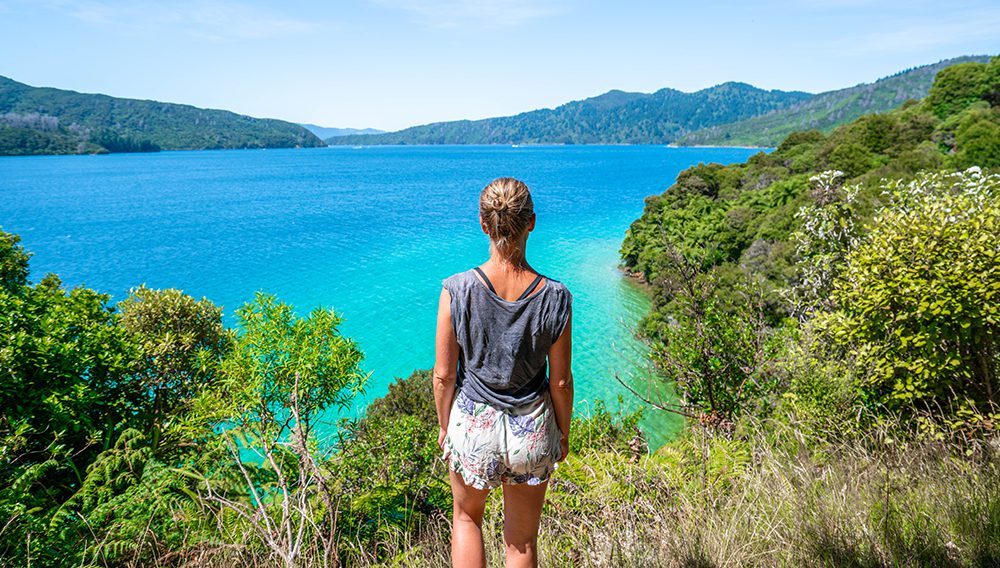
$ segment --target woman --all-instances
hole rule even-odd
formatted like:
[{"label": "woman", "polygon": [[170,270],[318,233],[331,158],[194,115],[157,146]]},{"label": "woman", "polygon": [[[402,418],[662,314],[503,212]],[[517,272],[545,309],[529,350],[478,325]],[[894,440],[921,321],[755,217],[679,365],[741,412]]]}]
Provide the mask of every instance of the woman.
[{"label": "woman", "polygon": [[480,196],[480,224],[490,240],[490,258],[482,265],[443,280],[437,323],[434,393],[440,429],[438,442],[450,467],[450,480],[453,496],[452,557],[454,567],[486,566],[481,524],[489,490],[502,486],[504,502],[504,536],[507,567],[537,567],[537,535],[548,478],[568,453],[573,394],[571,364],[571,294],[562,283],[538,274],[525,260],[526,241],[536,222],[528,186],[513,178],[498,178],[485,187]]}]

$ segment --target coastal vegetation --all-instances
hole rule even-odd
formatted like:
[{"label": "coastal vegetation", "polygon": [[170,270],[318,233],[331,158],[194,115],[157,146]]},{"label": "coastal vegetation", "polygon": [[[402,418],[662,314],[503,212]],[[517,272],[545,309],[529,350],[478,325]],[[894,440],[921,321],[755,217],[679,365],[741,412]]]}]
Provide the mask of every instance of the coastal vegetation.
[{"label": "coastal vegetation", "polygon": [[[1000,57],[985,63],[967,62],[940,71],[927,97],[884,114],[865,115],[831,132],[793,132],[776,149],[735,165],[700,164],[683,172],[665,193],[650,197],[622,244],[623,265],[647,283],[654,305],[639,327],[659,375],[643,412],[677,412],[687,423],[678,437],[650,454],[637,425],[643,414],[618,414],[601,405],[573,420],[570,455],[553,478],[541,528],[541,563],[560,566],[1000,566],[1000,359]],[[450,493],[438,450],[430,375],[424,370],[398,381],[357,420],[339,420],[333,438],[320,438],[320,425],[365,388],[362,347],[340,333],[340,314],[320,308],[304,316],[263,292],[237,310],[235,328],[225,329],[219,307],[176,290],[137,289],[116,305],[96,290],[64,287],[53,274],[31,283],[28,255],[15,235],[0,232],[0,455],[0,566],[447,566]],[[501,500],[493,495],[486,519],[491,565],[501,565]],[[656,396],[657,385],[680,398]]]},{"label": "coastal vegetation", "polygon": [[191,106],[144,100],[128,99],[49,88],[36,88],[0,76],[0,155],[79,154],[182,150],[256,148],[318,147],[324,145],[320,139],[301,126],[278,120],[253,118],[226,111],[202,109]]}]

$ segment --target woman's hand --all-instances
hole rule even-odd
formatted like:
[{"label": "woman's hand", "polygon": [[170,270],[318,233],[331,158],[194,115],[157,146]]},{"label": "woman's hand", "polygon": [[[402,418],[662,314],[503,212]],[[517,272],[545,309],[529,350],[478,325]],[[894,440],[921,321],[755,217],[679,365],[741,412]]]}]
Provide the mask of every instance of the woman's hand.
[{"label": "woman's hand", "polygon": [[558,461],[563,461],[569,454],[569,439],[574,392],[571,368],[572,340],[571,334],[572,324],[572,314],[570,313],[561,334],[551,347],[548,356],[550,378],[549,389],[555,415],[556,423],[561,435],[561,455]]},{"label": "woman's hand", "polygon": [[439,427],[438,445],[442,452],[444,449],[444,442],[446,438],[447,434],[445,429]]}]

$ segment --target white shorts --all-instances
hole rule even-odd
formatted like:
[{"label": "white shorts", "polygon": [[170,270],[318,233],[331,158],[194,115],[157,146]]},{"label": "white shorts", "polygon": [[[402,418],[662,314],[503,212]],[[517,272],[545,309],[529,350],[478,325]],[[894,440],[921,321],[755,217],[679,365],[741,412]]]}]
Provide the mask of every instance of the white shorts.
[{"label": "white shorts", "polygon": [[448,462],[451,469],[462,476],[465,483],[478,489],[497,488],[503,483],[536,485],[546,482],[557,467],[561,454],[561,433],[557,424],[550,394],[547,390],[534,402],[509,410],[498,409],[488,404],[474,401],[459,390],[452,405],[444,447],[443,459]]}]

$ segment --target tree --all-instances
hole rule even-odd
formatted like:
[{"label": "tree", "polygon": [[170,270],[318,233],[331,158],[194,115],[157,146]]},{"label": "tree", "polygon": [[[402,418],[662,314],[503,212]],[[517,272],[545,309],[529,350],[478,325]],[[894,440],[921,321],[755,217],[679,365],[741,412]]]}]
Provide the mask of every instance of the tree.
[{"label": "tree", "polygon": [[237,310],[237,335],[221,366],[222,378],[214,389],[206,389],[200,410],[202,416],[216,422],[234,468],[243,483],[243,493],[234,495],[228,482],[220,486],[209,472],[202,474],[204,498],[239,517],[254,535],[287,566],[294,567],[309,546],[325,564],[338,564],[336,541],[337,494],[322,468],[314,433],[318,418],[331,407],[346,407],[365,386],[368,376],[359,369],[363,355],[355,343],[338,332],[342,318],[333,311],[317,308],[305,319],[295,315],[291,306],[278,301],[274,296],[258,293],[254,300]]},{"label": "tree", "polygon": [[938,73],[925,101],[929,109],[937,116],[941,118],[956,114],[971,104],[987,97],[992,94],[997,82],[997,73],[1000,69],[1000,58],[995,58],[988,64],[970,62],[959,64],[943,69]]},{"label": "tree", "polygon": [[137,392],[125,376],[132,352],[130,343],[115,323],[108,296],[83,287],[65,290],[57,276],[48,274],[37,285],[28,284],[28,254],[18,245],[19,237],[0,231],[0,435],[0,558],[33,558],[38,566],[65,560],[64,555],[75,550],[75,540],[46,532],[52,512],[81,486],[87,468],[100,452],[112,446],[121,432],[134,424],[134,408],[138,401]]},{"label": "tree", "polygon": [[795,285],[788,289],[795,315],[801,318],[811,317],[816,310],[831,309],[831,294],[834,282],[845,256],[857,240],[859,231],[856,207],[857,194],[860,188],[855,185],[842,187],[843,171],[825,171],[809,179],[814,185],[811,193],[812,204],[800,208],[796,215],[801,221],[801,227],[792,235],[796,243],[797,265],[798,273]]},{"label": "tree", "polygon": [[204,298],[198,300],[176,289],[154,290],[141,286],[131,291],[129,297],[118,303],[119,315],[118,324],[138,347],[138,353],[133,364],[132,377],[139,382],[149,401],[143,408],[145,421],[152,430],[151,445],[156,449],[167,421],[181,413],[199,391],[216,379],[218,363],[228,341],[222,323],[222,310]]},{"label": "tree", "polygon": [[978,166],[983,168],[1000,166],[1000,108],[979,108],[973,107],[966,111],[955,133],[955,147],[956,153],[950,157],[950,164],[960,168]]},{"label": "tree", "polygon": [[0,290],[10,293],[16,293],[27,284],[27,279],[29,271],[28,267],[30,255],[23,247],[19,245],[20,239],[18,235],[4,232],[0,227]]},{"label": "tree", "polygon": [[719,281],[714,272],[701,272],[702,259],[690,259],[668,243],[667,257],[671,265],[666,277],[656,285],[667,288],[672,299],[669,321],[645,322],[651,345],[650,355],[665,381],[674,384],[681,399],[679,408],[670,408],[661,401],[651,401],[661,408],[697,418],[706,425],[719,426],[730,424],[734,418],[758,404],[775,389],[777,378],[770,373],[766,364],[771,354],[771,336],[765,322],[761,295],[745,282],[738,286],[740,301],[730,305],[722,305],[718,291]]}]

